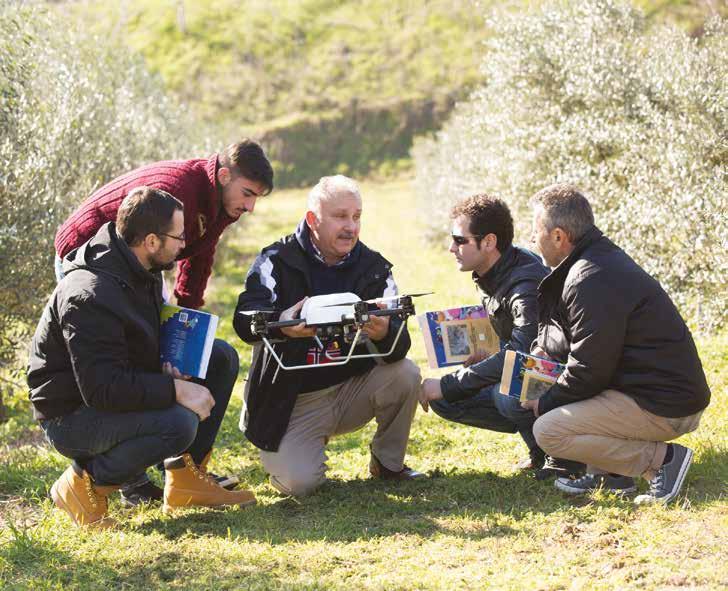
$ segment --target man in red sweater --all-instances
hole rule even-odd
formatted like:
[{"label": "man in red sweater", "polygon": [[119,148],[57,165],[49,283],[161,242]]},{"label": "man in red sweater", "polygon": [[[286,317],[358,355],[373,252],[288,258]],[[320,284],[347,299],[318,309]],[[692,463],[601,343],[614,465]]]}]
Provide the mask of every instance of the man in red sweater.
[{"label": "man in red sweater", "polygon": [[130,190],[143,185],[168,192],[183,203],[185,223],[185,247],[178,257],[178,271],[174,294],[179,305],[197,309],[204,304],[203,295],[211,271],[217,242],[225,228],[238,220],[244,212],[253,212],[257,198],[270,193],[273,187],[273,170],[261,147],[253,141],[247,139],[227,147],[225,151],[205,159],[156,162],[126,173],[97,190],[77,208],[60,227],[55,238],[55,249],[59,259],[91,238],[103,224],[115,220],[119,206]]},{"label": "man in red sweater", "polygon": [[[61,259],[93,237],[104,224],[115,220],[121,201],[136,187],[145,186],[166,191],[181,201],[184,207],[184,234],[170,238],[184,241],[185,245],[178,255],[178,268],[174,293],[178,305],[197,309],[204,304],[204,292],[212,268],[216,246],[223,231],[244,213],[253,212],[257,198],[269,194],[273,188],[273,170],[260,145],[248,138],[229,146],[222,152],[203,159],[158,162],[140,167],[119,177],[100,188],[81,204],[58,229],[55,239],[57,280],[62,278]],[[208,379],[204,385],[214,392],[217,403],[212,413],[224,413],[239,371],[239,360],[236,350],[224,340],[215,339],[209,364]],[[145,474],[122,487],[122,503],[129,505],[161,499],[163,491],[151,483]],[[238,480],[216,477],[221,485],[233,488]]]}]

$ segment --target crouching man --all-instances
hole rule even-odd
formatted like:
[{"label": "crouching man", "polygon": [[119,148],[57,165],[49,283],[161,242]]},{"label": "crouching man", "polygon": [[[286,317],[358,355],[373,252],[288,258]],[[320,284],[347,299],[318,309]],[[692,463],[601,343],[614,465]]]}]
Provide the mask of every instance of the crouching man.
[{"label": "crouching man", "polygon": [[209,389],[204,384],[184,379],[176,370],[162,371],[159,352],[159,332],[161,297],[160,270],[170,269],[185,243],[183,207],[181,202],[162,190],[139,186],[122,201],[115,223],[107,222],[88,242],[68,255],[63,262],[64,278],[60,281],[45,308],[31,344],[28,378],[34,413],[52,446],[74,462],[51,487],[53,501],[79,525],[107,527],[115,524],[107,515],[107,496],[154,464],[165,461],[164,511],[184,506],[248,505],[256,501],[251,491],[232,491],[224,489],[205,468],[233,387]]},{"label": "crouching man", "polygon": [[[405,466],[404,460],[421,379],[418,367],[405,357],[410,345],[410,338],[405,326],[396,345],[392,348],[402,320],[373,315],[362,331],[368,336],[366,344],[356,346],[356,354],[392,352],[383,357],[352,359],[346,364],[283,371],[260,344],[260,337],[251,332],[249,311],[276,309],[283,311],[270,320],[290,320],[298,316],[306,297],[351,291],[364,300],[397,294],[389,261],[359,242],[362,202],[357,183],[342,175],[322,178],[309,195],[307,212],[295,232],[263,249],[248,273],[244,290],[240,295],[234,321],[235,330],[243,340],[257,346],[247,383],[246,405],[241,426],[247,438],[260,449],[261,460],[273,486],[286,495],[303,495],[311,492],[325,481],[326,461],[325,447],[331,437],[360,429],[374,418],[378,427],[371,444],[370,473],[378,479],[414,479],[424,475]],[[287,365],[305,365],[345,357],[350,346],[340,338],[325,344],[323,352],[314,339],[314,330],[302,324],[281,329],[273,337],[286,339],[276,344],[277,353]]]},{"label": "crouching man", "polygon": [[680,444],[664,443],[696,429],[710,398],[709,388],[689,329],[661,285],[595,227],[590,202],[572,185],[553,185],[534,195],[534,241],[552,272],[539,284],[539,351],[567,365],[563,375],[540,399],[523,403],[539,417],[533,428],[537,442],[547,453],[585,463],[588,467],[587,474],[578,480],[556,479],[556,487],[570,494],[586,493],[600,486],[621,493],[635,490],[633,477],[642,476],[650,482],[649,493],[636,497],[636,503],[667,502],[677,497],[692,459],[692,451]]}]

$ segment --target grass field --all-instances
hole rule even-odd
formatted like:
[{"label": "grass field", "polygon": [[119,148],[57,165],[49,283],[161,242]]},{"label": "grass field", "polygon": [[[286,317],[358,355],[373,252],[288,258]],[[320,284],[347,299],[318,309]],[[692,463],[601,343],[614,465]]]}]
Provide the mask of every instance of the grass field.
[{"label": "grass field", "polygon": [[[714,398],[697,433],[682,438],[697,453],[679,501],[670,507],[634,507],[630,500],[599,493],[578,501],[561,495],[548,483],[538,482],[512,469],[526,449],[517,437],[455,426],[418,411],[412,431],[408,463],[430,475],[427,479],[406,483],[381,483],[367,479],[368,443],[373,427],[333,440],[328,447],[331,482],[315,495],[297,500],[279,496],[267,482],[256,453],[237,429],[249,349],[235,338],[229,319],[252,257],[264,245],[292,229],[304,210],[305,192],[291,190],[261,201],[254,215],[226,236],[218,251],[215,278],[207,294],[208,308],[223,316],[220,334],[238,347],[244,363],[211,466],[217,472],[236,472],[258,495],[258,506],[242,510],[194,510],[168,518],[157,508],[124,510],[114,498],[110,512],[124,524],[119,531],[99,533],[78,531],[46,498],[50,486],[68,462],[47,447],[32,420],[24,390],[5,397],[11,419],[0,427],[0,589],[286,589],[290,590],[379,589],[716,589],[728,586],[725,549],[728,545],[728,429],[725,424],[728,407],[728,334],[698,340]],[[443,243],[425,243],[424,226],[412,213],[418,210],[408,182],[364,185],[363,241],[390,257],[401,292],[435,290],[437,294],[416,301],[420,311],[477,301],[470,277],[457,272]],[[411,319],[413,358],[429,376],[416,325]]]}]

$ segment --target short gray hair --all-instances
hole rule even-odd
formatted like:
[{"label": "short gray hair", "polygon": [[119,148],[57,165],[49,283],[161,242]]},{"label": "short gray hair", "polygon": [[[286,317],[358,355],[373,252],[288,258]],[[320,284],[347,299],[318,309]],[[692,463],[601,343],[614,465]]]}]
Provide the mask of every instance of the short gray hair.
[{"label": "short gray hair", "polygon": [[309,211],[314,212],[319,219],[321,215],[321,203],[332,199],[343,194],[350,194],[356,196],[361,202],[361,196],[358,185],[354,180],[343,175],[330,176],[322,177],[316,185],[309,191],[307,206]]},{"label": "short gray hair", "polygon": [[594,224],[594,218],[591,206],[587,198],[574,185],[560,183],[551,185],[539,191],[531,198],[531,202],[534,207],[541,206],[545,214],[543,221],[546,228],[549,232],[558,227],[566,233],[572,243],[578,242]]}]

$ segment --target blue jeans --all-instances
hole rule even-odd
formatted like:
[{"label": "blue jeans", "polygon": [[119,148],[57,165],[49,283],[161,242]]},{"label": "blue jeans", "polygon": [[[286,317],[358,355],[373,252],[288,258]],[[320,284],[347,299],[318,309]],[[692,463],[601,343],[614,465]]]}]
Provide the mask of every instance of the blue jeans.
[{"label": "blue jeans", "polygon": [[530,451],[538,448],[532,429],[536,418],[531,410],[523,409],[518,399],[502,395],[498,391],[498,383],[480,390],[475,396],[451,403],[443,399],[431,402],[430,406],[436,414],[447,420],[479,428],[506,433],[519,433]]},{"label": "blue jeans", "polygon": [[193,380],[208,387],[215,401],[210,416],[201,423],[195,413],[177,404],[168,409],[130,412],[111,412],[97,410],[84,405],[70,414],[41,422],[41,426],[50,442],[61,454],[74,460],[92,475],[99,484],[122,484],[125,492],[149,482],[145,472],[148,467],[185,452],[189,453],[198,465],[212,448],[224,416],[239,369],[238,355],[234,348],[224,341],[216,339],[213,346],[206,380]]}]

